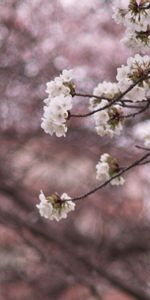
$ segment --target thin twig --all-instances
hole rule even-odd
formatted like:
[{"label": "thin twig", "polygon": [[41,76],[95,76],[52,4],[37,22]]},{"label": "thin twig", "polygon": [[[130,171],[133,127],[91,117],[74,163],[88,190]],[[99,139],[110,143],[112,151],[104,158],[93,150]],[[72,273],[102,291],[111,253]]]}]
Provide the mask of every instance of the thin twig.
[{"label": "thin twig", "polygon": [[150,163],[150,160],[148,160],[146,161],[139,164],[140,165],[144,165]]},{"label": "thin twig", "polygon": [[103,100],[102,99],[110,101],[113,100],[111,98],[103,96],[97,96],[93,94],[90,94],[76,93],[77,92],[73,93],[73,96],[77,96],[87,98],[95,98],[99,100]]},{"label": "thin twig", "polygon": [[144,107],[143,107],[138,111],[134,113],[132,113],[125,115],[120,116],[120,118],[127,118],[134,117],[142,113],[147,110],[150,105],[150,100],[149,103],[148,101]]},{"label": "thin twig", "polygon": [[[73,117],[80,117],[78,118],[84,117],[82,118],[90,116],[96,113],[97,112],[101,111],[112,106],[115,103],[121,100],[122,98],[123,97],[130,91],[139,83],[143,81],[148,75],[150,71],[149,69],[146,74],[145,74],[127,89],[117,97],[114,98],[114,99],[110,101],[110,99],[109,99],[109,103],[98,109],[92,111],[85,114],[70,114],[70,118]],[[100,97],[96,96],[96,98],[100,99],[104,99],[103,95],[102,97]],[[87,97],[91,96],[89,94],[85,94],[84,96]],[[76,95],[80,96],[82,95],[83,97],[83,95],[84,94],[79,94],[79,93],[77,94],[73,94]],[[107,99],[108,101],[108,98],[106,98]],[[93,97],[95,97],[94,95]]]},{"label": "thin twig", "polygon": [[147,151],[150,151],[150,148],[144,147],[139,145],[135,145],[136,148]]},{"label": "thin twig", "polygon": [[[76,201],[84,199],[93,194],[107,185],[114,179],[119,177],[131,169],[139,165],[150,156],[150,152],[146,154],[139,159],[135,161],[130,165],[127,167],[123,169],[115,175],[110,178],[110,179],[106,181],[102,184],[93,189],[86,193],[78,197],[72,198],[72,201]],[[64,199],[66,200],[62,200],[64,201],[68,201],[71,199]]]}]

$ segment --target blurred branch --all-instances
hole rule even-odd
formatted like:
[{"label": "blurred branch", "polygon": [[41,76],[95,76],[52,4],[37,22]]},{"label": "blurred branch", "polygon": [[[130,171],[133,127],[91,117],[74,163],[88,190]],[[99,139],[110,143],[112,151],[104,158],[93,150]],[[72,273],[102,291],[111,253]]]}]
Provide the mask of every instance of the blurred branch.
[{"label": "blurred branch", "polygon": [[[43,229],[38,227],[37,223],[36,225],[29,223],[31,222],[26,222],[21,219],[16,215],[12,216],[10,213],[0,210],[0,217],[6,222],[7,226],[10,226],[10,224],[24,228],[25,228],[31,232],[35,237],[44,239],[45,241],[54,243],[58,246],[61,251],[64,251],[65,255],[67,254],[71,257],[71,261],[72,261],[71,267],[73,267],[73,264],[80,269],[82,265],[87,269],[88,273],[95,272],[101,277],[108,281],[111,284],[118,289],[134,297],[139,300],[149,300],[149,296],[147,295],[142,291],[137,288],[130,287],[130,286],[125,283],[125,282],[109,272],[105,270],[101,267],[94,263],[89,260],[85,255],[78,253],[78,249],[75,248],[70,245],[59,236],[58,238],[55,234],[51,234],[45,230],[45,225]],[[7,220],[9,220],[9,223],[7,223]]]},{"label": "blurred branch", "polygon": [[33,35],[31,31],[31,30],[28,29],[21,21],[17,20],[16,15],[14,10],[13,14],[9,15],[9,17],[3,17],[1,21],[8,29],[12,31],[13,30],[14,30],[19,34],[21,34],[24,38],[28,38],[30,41],[31,42],[35,42],[36,40],[36,39]]}]

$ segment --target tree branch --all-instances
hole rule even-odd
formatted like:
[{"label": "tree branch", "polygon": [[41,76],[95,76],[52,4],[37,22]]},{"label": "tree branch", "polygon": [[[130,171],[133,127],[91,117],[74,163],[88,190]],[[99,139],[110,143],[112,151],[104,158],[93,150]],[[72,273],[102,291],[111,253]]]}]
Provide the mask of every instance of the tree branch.
[{"label": "tree branch", "polygon": [[[141,165],[141,163],[144,163],[144,159],[145,160],[150,156],[150,152],[146,154],[139,159],[135,161],[131,164],[125,168],[124,168],[119,172],[115,175],[110,178],[110,179],[106,181],[102,184],[93,189],[86,193],[78,197],[72,198],[72,201],[78,201],[84,199],[93,194],[107,185],[114,179],[119,177],[131,169],[137,166]],[[71,199],[64,199],[66,200],[62,200],[64,201],[68,201]],[[146,161],[149,162],[149,161],[150,160]]]},{"label": "tree branch", "polygon": [[[122,99],[122,97],[123,97],[137,85],[143,81],[143,80],[147,78],[150,72],[150,70],[148,70],[144,75],[133,84],[117,97],[114,97],[116,98],[110,100],[109,98],[100,97],[96,96],[97,97],[93,96],[95,95],[91,96],[96,98],[101,100],[101,99],[105,99],[109,101],[109,103],[98,109],[92,111],[85,114],[71,114],[70,113],[69,118],[73,117],[77,117],[81,118],[88,117],[96,113],[97,112],[101,111],[112,106],[114,104]],[[74,95],[81,96],[89,97],[91,95],[87,94],[83,95],[83,94],[78,93],[74,93]]]}]

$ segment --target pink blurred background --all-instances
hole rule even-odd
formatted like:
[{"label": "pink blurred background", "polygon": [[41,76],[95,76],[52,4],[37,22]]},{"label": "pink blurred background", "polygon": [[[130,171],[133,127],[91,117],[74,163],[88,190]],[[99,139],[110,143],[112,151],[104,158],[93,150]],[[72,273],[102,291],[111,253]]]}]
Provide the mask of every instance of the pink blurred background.
[{"label": "pink blurred background", "polygon": [[[41,219],[35,206],[38,202],[38,196],[41,189],[48,195],[56,191],[60,193],[66,192],[73,197],[84,193],[96,185],[95,174],[95,165],[102,153],[107,152],[118,157],[121,165],[127,164],[140,155],[139,150],[135,150],[131,127],[138,122],[143,121],[146,116],[142,116],[135,120],[128,121],[121,137],[112,139],[98,137],[94,131],[91,119],[75,119],[70,122],[67,137],[59,139],[45,134],[40,127],[43,110],[43,100],[46,96],[45,91],[45,85],[47,81],[51,80],[64,69],[74,69],[77,91],[92,93],[94,87],[101,81],[115,81],[116,68],[126,62],[127,57],[132,54],[120,42],[124,30],[112,20],[112,1],[87,0],[42,0],[25,1],[13,0],[0,0],[0,131],[1,142],[0,154],[0,300],[24,300],[28,299],[37,300],[130,300],[137,299],[146,300],[150,299],[150,268],[149,264],[150,252],[150,241],[149,237],[150,221],[149,191],[150,175],[148,166],[142,167],[130,172],[126,178],[126,185],[120,188],[112,187],[107,187],[87,199],[77,203],[76,210],[69,215],[68,219],[59,223],[46,221]],[[88,99],[76,98],[75,112],[86,112]]]}]

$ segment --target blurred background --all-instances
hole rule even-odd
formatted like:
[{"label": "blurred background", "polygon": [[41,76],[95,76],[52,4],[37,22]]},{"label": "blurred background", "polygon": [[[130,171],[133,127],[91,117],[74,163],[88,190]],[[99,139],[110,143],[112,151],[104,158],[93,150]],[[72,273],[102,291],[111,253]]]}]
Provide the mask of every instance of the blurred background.
[{"label": "blurred background", "polygon": [[[150,174],[148,165],[132,170],[126,177],[126,184],[122,187],[107,187],[88,198],[77,203],[75,211],[69,214],[68,218],[58,223],[44,220],[40,217],[35,206],[39,201],[38,196],[41,189],[48,195],[56,191],[60,193],[66,192],[72,197],[81,195],[91,189],[97,184],[95,178],[95,167],[102,153],[108,152],[117,157],[121,166],[125,166],[141,155],[141,151],[136,149],[133,133],[131,128],[148,117],[148,113],[126,123],[124,131],[119,138],[108,139],[97,136],[91,119],[75,119],[70,121],[67,137],[59,139],[45,134],[40,127],[41,119],[43,112],[43,100],[46,96],[45,91],[45,83],[51,80],[60,73],[62,69],[74,69],[76,80],[77,91],[92,93],[94,87],[101,81],[115,81],[116,68],[126,62],[127,57],[132,54],[120,43],[124,30],[112,20],[112,1],[88,0],[0,0],[0,157],[0,300],[106,300],[130,300],[137,299],[146,300],[150,299],[150,207],[149,203],[150,187]],[[75,112],[87,112],[87,98],[76,98]]]}]

